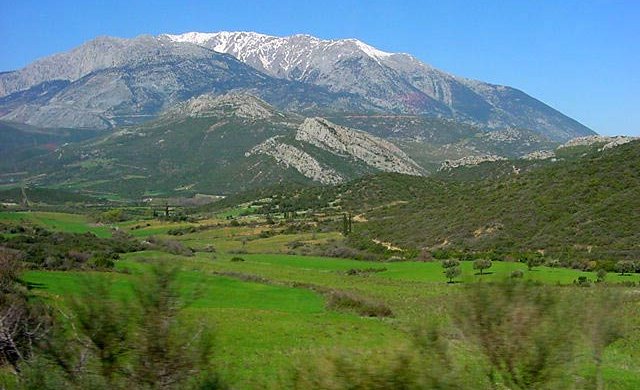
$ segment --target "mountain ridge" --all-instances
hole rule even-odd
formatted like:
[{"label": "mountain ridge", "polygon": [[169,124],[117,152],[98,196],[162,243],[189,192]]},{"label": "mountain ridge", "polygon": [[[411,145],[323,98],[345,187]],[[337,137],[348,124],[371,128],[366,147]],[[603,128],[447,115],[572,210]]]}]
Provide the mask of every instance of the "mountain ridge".
[{"label": "mountain ridge", "polygon": [[[0,118],[43,126],[92,127],[107,128],[151,119],[169,105],[205,93],[221,93],[244,88],[281,108],[298,112],[324,112],[328,111],[410,113],[454,120],[493,129],[512,127],[529,128],[560,142],[579,136],[592,135],[593,131],[519,90],[455,76],[437,69],[408,54],[384,52],[356,39],[324,40],[308,35],[299,34],[286,38],[246,32],[220,32],[212,33],[162,34],[158,36],[145,35],[130,39],[102,37],[89,41],[69,51],[40,59],[20,70],[0,74]],[[172,79],[175,85],[154,85]],[[213,75],[226,72],[227,76],[219,80]],[[39,93],[44,93],[48,98],[38,100]],[[45,84],[54,82],[57,90]],[[82,118],[74,112],[83,112]]]}]

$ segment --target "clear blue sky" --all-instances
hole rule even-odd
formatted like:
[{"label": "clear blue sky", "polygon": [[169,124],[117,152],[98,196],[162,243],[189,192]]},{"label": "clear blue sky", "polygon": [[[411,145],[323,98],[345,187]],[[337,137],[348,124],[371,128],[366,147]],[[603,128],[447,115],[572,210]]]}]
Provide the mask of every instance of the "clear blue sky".
[{"label": "clear blue sky", "polygon": [[142,34],[177,33],[192,31],[244,30],[279,35],[306,33],[323,38],[357,38],[383,50],[410,53],[424,61],[453,74],[519,88],[603,134],[640,135],[640,1],[567,0],[419,1],[369,1],[329,0],[312,2],[300,0],[266,1],[237,0],[183,1],[70,1],[0,0],[0,70],[17,69],[38,58],[69,49],[99,35],[130,37]]}]

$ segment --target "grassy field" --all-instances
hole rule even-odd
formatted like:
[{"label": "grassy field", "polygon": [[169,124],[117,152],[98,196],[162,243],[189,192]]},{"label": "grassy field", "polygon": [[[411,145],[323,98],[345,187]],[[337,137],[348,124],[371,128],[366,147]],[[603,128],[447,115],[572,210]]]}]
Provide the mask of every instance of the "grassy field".
[{"label": "grassy field", "polygon": [[25,222],[41,226],[53,231],[61,231],[71,233],[83,233],[90,232],[99,237],[111,237],[111,228],[107,226],[92,224],[86,216],[79,214],[60,213],[48,212],[0,212],[0,221]]},{"label": "grassy field", "polygon": [[[283,387],[290,379],[292,362],[308,359],[312,356],[319,356],[325,351],[336,349],[354,350],[383,348],[402,343],[406,337],[384,321],[365,319],[351,313],[340,313],[327,310],[322,296],[312,290],[247,282],[215,275],[199,269],[186,259],[171,258],[183,266],[183,271],[179,273],[178,282],[184,297],[190,301],[186,314],[214,329],[216,338],[215,361],[227,381],[240,388]],[[132,275],[117,272],[105,273],[88,273],[31,271],[24,274],[24,280],[35,285],[37,294],[46,297],[56,304],[63,305],[65,300],[79,293],[86,285],[96,278],[107,278],[113,281],[114,294],[128,296],[131,292]],[[117,265],[121,269],[126,268],[134,273],[143,271],[147,264],[134,260],[124,260]],[[146,258],[157,258],[163,255],[151,253],[144,254]]]},{"label": "grassy field", "polygon": [[[216,253],[198,252],[191,257],[172,255],[158,250],[124,254],[113,272],[74,272],[28,271],[22,278],[34,286],[33,292],[63,308],[66,301],[98,278],[111,280],[114,294],[129,298],[138,275],[145,273],[150,264],[163,260],[179,267],[178,284],[183,297],[189,303],[185,314],[194,321],[201,321],[215,329],[215,361],[224,379],[237,388],[283,388],[289,383],[292,367],[330,352],[385,350],[407,345],[413,329],[432,320],[447,323],[451,298],[457,297],[464,287],[476,281],[502,280],[518,269],[523,271],[524,279],[569,286],[581,275],[595,281],[596,274],[561,268],[537,267],[529,272],[523,263],[494,262],[486,275],[477,275],[470,262],[462,262],[462,275],[455,284],[447,284],[440,262],[368,262],[345,259],[292,255],[286,254],[290,241],[318,242],[340,239],[338,232],[283,234],[261,238],[259,233],[271,227],[221,226],[178,236],[166,235],[171,229],[214,224],[218,220],[206,220],[197,224],[139,221],[121,223],[120,227],[140,238],[153,234],[175,239],[198,250],[213,244]],[[637,304],[628,310],[629,321],[635,329],[627,338],[607,348],[604,359],[604,376],[609,389],[640,389],[640,308]],[[28,221],[56,230],[109,234],[108,228],[92,226],[87,219],[79,215],[48,213],[5,213],[0,213],[0,220]],[[327,306],[326,291],[343,291],[382,303],[392,310],[394,316],[387,318],[368,318],[351,311],[337,311]],[[608,274],[606,280],[611,283],[626,281],[640,282],[640,275],[623,276]],[[346,271],[354,269],[376,271],[351,274]],[[583,370],[588,372],[592,368],[585,362]],[[228,253],[239,249],[249,253]],[[244,261],[230,261],[239,255]],[[638,294],[638,288],[629,288],[630,292]],[[578,293],[590,290],[575,288]]]}]

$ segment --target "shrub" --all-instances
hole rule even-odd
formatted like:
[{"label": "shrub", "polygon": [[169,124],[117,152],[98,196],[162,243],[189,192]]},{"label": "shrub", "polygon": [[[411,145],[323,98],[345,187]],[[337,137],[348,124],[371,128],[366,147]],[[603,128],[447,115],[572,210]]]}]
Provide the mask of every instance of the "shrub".
[{"label": "shrub", "polygon": [[510,277],[514,279],[519,279],[523,278],[524,274],[525,273],[521,270],[515,270],[511,272]]},{"label": "shrub", "polygon": [[546,266],[555,268],[560,267],[561,267],[561,263],[560,260],[556,259],[551,259],[546,262]]},{"label": "shrub", "polygon": [[327,303],[328,308],[336,310],[345,310],[354,311],[361,316],[370,317],[391,317],[393,314],[391,309],[387,306],[384,303],[367,298],[361,297],[353,293],[335,290],[331,290],[328,294]]},{"label": "shrub", "polygon": [[[486,374],[496,388],[516,388],[521,389],[544,388],[563,388],[560,381],[570,376],[566,371],[571,368],[573,347],[576,341],[574,322],[567,320],[576,314],[572,311],[572,302],[564,297],[562,290],[538,284],[510,280],[502,283],[477,283],[469,286],[458,300],[454,313],[453,322],[472,346],[474,343],[489,365]],[[497,377],[503,385],[495,384]]]},{"label": "shrub", "polygon": [[351,276],[362,275],[366,276],[372,273],[375,273],[387,271],[387,268],[383,267],[381,268],[367,268],[361,269],[353,268],[346,271],[346,274]]},{"label": "shrub", "polygon": [[573,283],[578,286],[581,287],[589,287],[591,286],[591,282],[589,280],[586,276],[579,276]]},{"label": "shrub", "polygon": [[174,240],[162,239],[155,236],[150,236],[147,240],[152,246],[155,249],[170,253],[175,255],[188,256],[193,256],[194,252],[191,248],[184,246],[181,242]]},{"label": "shrub", "polygon": [[96,217],[97,222],[109,223],[113,223],[127,221],[128,217],[124,211],[125,210],[119,209],[113,209],[103,212]]},{"label": "shrub", "polygon": [[243,262],[246,260],[241,257],[240,257],[234,256],[236,257],[232,257],[230,261],[233,262]]},{"label": "shrub", "polygon": [[115,261],[119,256],[116,254],[111,254],[103,252],[100,252],[93,255],[91,259],[91,263],[94,268],[103,269],[112,269],[115,265]]}]

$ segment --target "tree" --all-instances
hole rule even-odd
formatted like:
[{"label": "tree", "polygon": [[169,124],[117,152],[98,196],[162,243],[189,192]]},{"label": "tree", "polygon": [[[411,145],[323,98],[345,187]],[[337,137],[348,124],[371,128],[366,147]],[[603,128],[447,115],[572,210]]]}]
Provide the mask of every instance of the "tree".
[{"label": "tree", "polygon": [[597,272],[597,282],[601,283],[604,282],[606,277],[607,273],[605,269],[599,269]]},{"label": "tree", "polygon": [[446,269],[448,268],[459,267],[460,265],[460,261],[456,259],[447,259],[442,261],[442,267]]},{"label": "tree", "polygon": [[527,265],[529,271],[530,271],[535,267],[539,266],[543,264],[544,260],[541,256],[535,255],[528,255],[530,256],[526,256],[525,261]]},{"label": "tree", "polygon": [[342,232],[344,236],[345,236],[349,235],[352,231],[352,215],[350,211],[347,216],[347,213],[343,213],[342,228]]},{"label": "tree", "polygon": [[442,266],[444,269],[445,276],[449,279],[449,283],[453,283],[453,279],[461,275],[460,261],[456,259],[447,259],[442,261]]},{"label": "tree", "polygon": [[491,260],[487,259],[478,259],[473,262],[473,269],[475,269],[479,270],[480,275],[483,275],[484,270],[489,268],[493,265],[492,264]]},{"label": "tree", "polygon": [[449,267],[445,269],[445,274],[449,281],[448,283],[453,283],[453,279],[454,279],[460,276],[462,272],[461,271],[460,267],[455,266],[457,267]]},{"label": "tree", "polygon": [[635,266],[633,262],[631,261],[625,260],[621,260],[623,261],[618,261],[615,266],[615,270],[620,274],[620,276],[628,275],[629,274],[635,270]]}]

